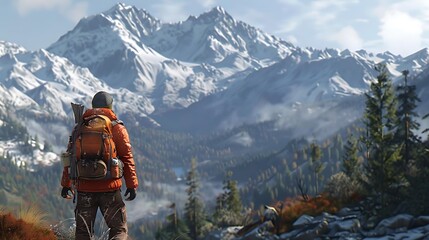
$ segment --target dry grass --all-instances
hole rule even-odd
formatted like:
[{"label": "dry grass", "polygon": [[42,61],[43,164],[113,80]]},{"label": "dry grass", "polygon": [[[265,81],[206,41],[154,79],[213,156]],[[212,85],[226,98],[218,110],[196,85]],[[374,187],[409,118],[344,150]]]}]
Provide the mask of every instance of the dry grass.
[{"label": "dry grass", "polygon": [[338,207],[337,203],[331,200],[324,196],[317,196],[319,197],[311,198],[306,201],[300,198],[288,199],[282,202],[276,203],[274,207],[278,210],[279,214],[279,219],[277,223],[277,233],[281,233],[289,231],[292,229],[292,224],[301,216],[305,214],[311,216],[315,216],[319,215],[324,212],[330,213],[334,213],[338,211]]},{"label": "dry grass", "polygon": [[43,228],[36,225],[32,224],[26,222],[21,219],[17,219],[10,213],[2,213],[0,216],[0,239],[17,240],[30,240],[34,239],[55,240],[56,238],[54,233],[47,228]]},{"label": "dry grass", "polygon": [[29,205],[31,206],[21,206],[17,214],[18,218],[29,224],[32,224],[36,226],[43,227],[47,227],[48,225],[47,219],[48,215],[40,210],[39,208]]},{"label": "dry grass", "polygon": [[7,212],[7,211],[6,207],[2,206],[0,206],[0,215],[2,215]]}]

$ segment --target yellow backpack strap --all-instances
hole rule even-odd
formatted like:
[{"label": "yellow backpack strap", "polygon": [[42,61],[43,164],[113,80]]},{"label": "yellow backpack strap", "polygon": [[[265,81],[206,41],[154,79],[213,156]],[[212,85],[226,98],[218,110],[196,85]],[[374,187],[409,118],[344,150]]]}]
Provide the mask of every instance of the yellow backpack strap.
[{"label": "yellow backpack strap", "polygon": [[97,115],[100,117],[107,123],[107,127],[108,127],[110,133],[114,133],[112,131],[113,123],[110,119],[109,117],[102,115]]}]

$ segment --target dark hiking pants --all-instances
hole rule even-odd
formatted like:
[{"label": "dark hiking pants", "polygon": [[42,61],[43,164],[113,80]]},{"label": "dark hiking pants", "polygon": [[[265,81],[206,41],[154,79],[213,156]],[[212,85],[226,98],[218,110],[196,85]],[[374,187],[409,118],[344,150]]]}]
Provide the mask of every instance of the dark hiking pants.
[{"label": "dark hiking pants", "polygon": [[76,227],[76,232],[75,236],[76,240],[82,240],[95,239],[94,234],[94,225],[98,207],[104,218],[106,223],[110,231],[109,236],[109,240],[127,240],[127,234],[126,211],[125,205],[122,199],[121,192],[118,190],[111,192],[79,192],[77,195],[77,202],[75,211]]}]

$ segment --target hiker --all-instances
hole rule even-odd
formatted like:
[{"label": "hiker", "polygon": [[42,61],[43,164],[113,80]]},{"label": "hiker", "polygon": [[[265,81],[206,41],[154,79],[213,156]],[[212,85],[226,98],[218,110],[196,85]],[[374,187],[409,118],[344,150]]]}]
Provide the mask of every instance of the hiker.
[{"label": "hiker", "polygon": [[[77,171],[71,171],[72,167],[65,165],[64,168],[61,183],[62,187],[61,196],[66,199],[77,198],[75,211],[76,229],[75,236],[76,240],[87,239],[93,239],[94,229],[94,224],[98,208],[99,208],[110,230],[109,239],[127,239],[127,235],[126,208],[121,196],[122,172],[126,183],[125,201],[132,201],[136,196],[136,190],[138,183],[132,151],[128,133],[122,121],[118,120],[116,115],[112,110],[113,98],[107,92],[101,91],[94,95],[92,102],[92,109],[89,109],[84,112],[80,122],[90,119],[96,123],[102,121],[107,122],[111,122],[111,124],[104,123],[103,127],[110,126],[111,134],[110,140],[114,143],[104,142],[100,144],[94,142],[109,141],[109,138],[87,140],[90,136],[83,135],[84,130],[82,125],[77,124],[73,131],[65,154],[69,157],[70,162],[77,161],[75,167]],[[96,152],[106,151],[97,158],[109,156],[111,163],[106,163],[106,160],[91,160],[88,153],[93,150],[87,148],[99,147],[101,145],[101,149]],[[83,175],[92,171],[98,172],[102,171],[104,175],[91,178],[90,174],[87,176]],[[115,149],[106,150],[106,144],[113,145]],[[78,160],[73,160],[73,154],[75,154]],[[77,177],[72,177],[74,172]],[[82,106],[81,114],[84,111]]]}]

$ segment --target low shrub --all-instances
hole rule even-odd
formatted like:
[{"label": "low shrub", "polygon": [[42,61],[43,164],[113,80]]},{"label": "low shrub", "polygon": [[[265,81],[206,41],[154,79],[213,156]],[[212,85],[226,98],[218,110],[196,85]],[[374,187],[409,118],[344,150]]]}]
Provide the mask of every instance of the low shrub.
[{"label": "low shrub", "polygon": [[315,216],[319,215],[324,212],[330,213],[334,213],[338,211],[338,206],[337,202],[333,201],[326,197],[327,196],[322,195],[314,198],[310,198],[306,201],[301,198],[288,199],[282,202],[278,202],[273,206],[278,210],[279,218],[276,224],[277,233],[283,233],[292,230],[292,224],[301,216],[305,214],[311,216]]}]

